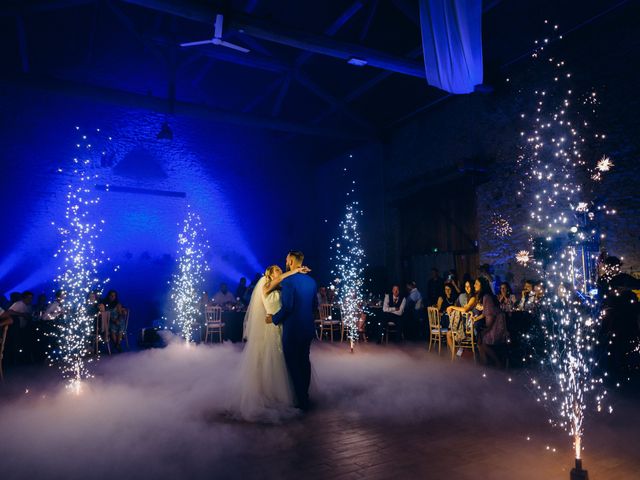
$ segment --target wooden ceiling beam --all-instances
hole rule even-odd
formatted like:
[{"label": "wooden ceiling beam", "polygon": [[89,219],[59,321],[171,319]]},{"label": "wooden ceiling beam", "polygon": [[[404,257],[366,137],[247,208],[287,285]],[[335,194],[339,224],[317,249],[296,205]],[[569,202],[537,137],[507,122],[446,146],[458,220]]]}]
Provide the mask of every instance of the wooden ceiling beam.
[{"label": "wooden ceiling beam", "polygon": [[[420,62],[371,49],[360,45],[339,41],[324,35],[302,32],[250,17],[244,14],[236,13],[225,18],[225,28],[256,38],[323,55],[332,57],[345,61],[352,59],[362,60],[368,66],[425,79],[424,65]],[[212,25],[217,12],[213,6],[177,0],[124,0],[125,2],[210,25]]]},{"label": "wooden ceiling beam", "polygon": [[[30,75],[2,75],[0,79],[0,85],[7,88],[14,88],[19,91],[26,89],[69,96],[134,109],[143,109],[165,113],[169,113],[169,103],[167,98],[141,94],[128,91],[104,87],[63,79]],[[356,141],[371,141],[370,135],[366,132],[321,127],[267,117],[227,111],[200,104],[179,101],[175,101],[173,105],[174,114],[209,121],[297,134]]]}]

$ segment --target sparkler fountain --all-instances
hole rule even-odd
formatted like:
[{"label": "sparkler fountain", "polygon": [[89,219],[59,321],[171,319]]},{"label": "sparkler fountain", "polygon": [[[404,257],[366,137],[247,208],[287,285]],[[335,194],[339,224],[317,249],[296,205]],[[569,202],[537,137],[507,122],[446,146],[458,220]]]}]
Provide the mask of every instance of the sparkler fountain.
[{"label": "sparkler fountain", "polygon": [[178,237],[178,270],[173,276],[171,294],[175,316],[173,322],[179,326],[182,335],[188,345],[194,341],[193,334],[196,327],[199,313],[199,305],[202,294],[202,286],[204,282],[204,273],[209,269],[205,257],[207,251],[209,247],[205,229],[198,214],[192,211],[189,205],[188,210]]},{"label": "sparkler fountain", "polygon": [[[82,382],[91,377],[87,364],[93,360],[86,358],[90,351],[95,318],[87,309],[87,296],[93,289],[99,289],[100,281],[98,271],[105,253],[97,249],[96,241],[102,229],[103,220],[94,221],[96,208],[100,200],[93,187],[97,174],[92,172],[97,149],[86,135],[81,135],[81,140],[76,144],[77,154],[69,171],[61,168],[57,171],[69,177],[67,186],[65,216],[62,222],[56,225],[61,242],[55,257],[63,259],[54,283],[65,292],[63,321],[59,322],[55,335],[59,349],[48,352],[50,363],[59,361],[63,376],[68,382],[67,387],[76,393],[80,393]],[[80,135],[80,128],[76,126],[76,130]],[[101,131],[97,128],[96,135]]]},{"label": "sparkler fountain", "polygon": [[516,254],[516,261],[534,268],[544,280],[548,293],[539,307],[538,320],[544,343],[538,364],[541,376],[532,380],[532,387],[539,399],[555,413],[551,423],[564,427],[574,440],[575,466],[571,473],[571,479],[587,479],[587,473],[582,467],[581,457],[584,415],[590,398],[594,398],[599,411],[606,395],[602,380],[595,375],[598,364],[595,353],[598,342],[598,329],[601,323],[600,300],[595,293],[596,261],[600,237],[595,222],[600,213],[612,213],[603,205],[597,205],[593,198],[595,185],[612,166],[610,159],[595,153],[601,148],[605,135],[593,131],[585,114],[597,105],[597,93],[591,92],[582,99],[582,111],[570,112],[577,96],[571,87],[571,73],[566,69],[565,62],[549,52],[550,39],[539,42],[532,56],[542,70],[551,69],[549,84],[534,90],[535,101],[534,112],[520,115],[531,123],[527,131],[521,132],[523,144],[517,167],[523,172],[519,194],[530,210],[527,228],[531,245]]},{"label": "sparkler fountain", "polygon": [[363,214],[357,201],[353,200],[346,205],[345,215],[339,223],[340,233],[339,237],[332,242],[333,258],[335,262],[335,270],[331,273],[337,276],[337,287],[342,316],[342,320],[347,328],[351,352],[355,351],[354,346],[358,339],[358,324],[361,317],[364,300],[363,290],[364,282],[365,252],[361,245],[358,220]]}]

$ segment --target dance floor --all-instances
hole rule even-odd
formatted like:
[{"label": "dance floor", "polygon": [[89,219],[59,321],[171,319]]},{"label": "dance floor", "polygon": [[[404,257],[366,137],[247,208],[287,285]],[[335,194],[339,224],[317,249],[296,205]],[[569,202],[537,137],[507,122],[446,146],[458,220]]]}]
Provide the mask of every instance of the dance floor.
[{"label": "dance floor", "polygon": [[[164,349],[127,353],[103,359],[93,367],[97,375],[78,396],[61,389],[55,369],[10,370],[0,403],[0,461],[2,478],[54,478],[141,479],[211,478],[398,479],[430,478],[473,479],[568,479],[572,461],[571,440],[564,432],[547,425],[548,414],[523,387],[523,374],[483,369],[468,358],[452,361],[421,346],[362,345],[351,355],[344,345],[323,343],[312,346],[316,408],[303,417],[278,425],[253,424],[231,421],[222,414],[240,354],[240,345],[184,347],[175,343]],[[637,445],[640,417],[635,397],[613,393],[614,413],[589,416],[586,423],[584,463],[592,480],[636,479],[640,466]]]}]

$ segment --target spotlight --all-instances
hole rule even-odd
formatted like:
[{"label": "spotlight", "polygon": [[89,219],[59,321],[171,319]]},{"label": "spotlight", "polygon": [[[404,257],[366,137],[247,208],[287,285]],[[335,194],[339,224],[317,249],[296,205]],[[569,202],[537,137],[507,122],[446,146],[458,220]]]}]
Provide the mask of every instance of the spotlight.
[{"label": "spotlight", "polygon": [[160,130],[156,137],[157,139],[161,139],[172,140],[173,138],[173,133],[170,127],[169,126],[168,122],[165,121],[162,125]]}]

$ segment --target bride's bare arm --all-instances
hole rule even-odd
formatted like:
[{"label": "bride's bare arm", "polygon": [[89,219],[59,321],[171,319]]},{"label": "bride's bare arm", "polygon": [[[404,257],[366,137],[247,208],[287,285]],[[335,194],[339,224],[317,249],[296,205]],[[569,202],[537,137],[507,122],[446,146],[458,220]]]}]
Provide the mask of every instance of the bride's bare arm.
[{"label": "bride's bare arm", "polygon": [[284,273],[276,279],[272,280],[268,286],[265,282],[264,288],[263,286],[264,295],[267,295],[276,289],[284,279],[294,274],[299,273],[307,274],[312,270],[305,266],[301,266],[291,271]]}]

